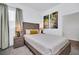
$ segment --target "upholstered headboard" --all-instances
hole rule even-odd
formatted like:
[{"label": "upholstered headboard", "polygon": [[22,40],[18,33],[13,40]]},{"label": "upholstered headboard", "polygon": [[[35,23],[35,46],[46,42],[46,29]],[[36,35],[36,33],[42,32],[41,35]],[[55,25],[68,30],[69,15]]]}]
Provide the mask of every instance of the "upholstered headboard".
[{"label": "upholstered headboard", "polygon": [[39,29],[39,24],[33,23],[23,22],[23,32],[25,35],[26,31],[25,33],[26,29]]}]

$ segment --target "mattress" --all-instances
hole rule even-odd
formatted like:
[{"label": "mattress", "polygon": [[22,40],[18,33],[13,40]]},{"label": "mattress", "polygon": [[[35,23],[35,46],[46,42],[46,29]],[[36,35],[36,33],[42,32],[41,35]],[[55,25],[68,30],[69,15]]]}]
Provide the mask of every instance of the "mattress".
[{"label": "mattress", "polygon": [[67,38],[59,36],[46,34],[36,34],[34,35],[24,35],[25,39],[25,41],[26,41],[38,51],[42,54],[45,55],[53,55],[57,54],[57,53],[61,48],[65,46],[65,44],[69,43],[68,42]]}]

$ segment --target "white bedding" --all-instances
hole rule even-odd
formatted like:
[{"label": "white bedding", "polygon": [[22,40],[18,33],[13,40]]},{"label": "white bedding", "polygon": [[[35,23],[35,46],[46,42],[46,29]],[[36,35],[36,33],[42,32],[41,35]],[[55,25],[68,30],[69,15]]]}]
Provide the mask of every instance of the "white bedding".
[{"label": "white bedding", "polygon": [[42,54],[46,55],[55,54],[63,47],[64,47],[64,45],[68,43],[68,40],[66,38],[59,36],[46,34],[36,34],[34,35],[24,35],[26,41],[37,50]]}]

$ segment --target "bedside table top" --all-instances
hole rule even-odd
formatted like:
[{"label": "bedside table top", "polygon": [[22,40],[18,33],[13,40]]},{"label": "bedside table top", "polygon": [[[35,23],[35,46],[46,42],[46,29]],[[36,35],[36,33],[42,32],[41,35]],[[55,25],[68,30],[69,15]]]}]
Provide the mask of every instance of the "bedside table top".
[{"label": "bedside table top", "polygon": [[25,38],[21,36],[19,37],[15,36],[14,38],[20,39],[18,38]]}]

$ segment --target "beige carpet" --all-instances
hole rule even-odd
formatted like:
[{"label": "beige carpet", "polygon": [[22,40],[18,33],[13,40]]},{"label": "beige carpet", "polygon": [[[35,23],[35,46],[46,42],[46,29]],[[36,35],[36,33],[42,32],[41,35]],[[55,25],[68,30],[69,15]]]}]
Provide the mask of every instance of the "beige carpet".
[{"label": "beige carpet", "polygon": [[[0,55],[33,55],[31,51],[25,46],[21,47],[15,49],[12,47],[0,52]],[[72,46],[70,55],[79,55],[79,49],[77,49],[73,47]]]},{"label": "beige carpet", "polygon": [[26,46],[22,46],[24,47],[15,48],[15,49],[12,47],[0,52],[0,55],[33,55],[30,51]]}]

